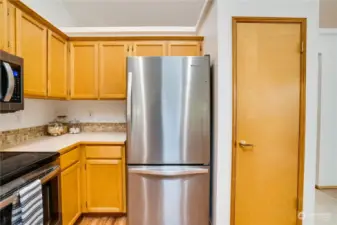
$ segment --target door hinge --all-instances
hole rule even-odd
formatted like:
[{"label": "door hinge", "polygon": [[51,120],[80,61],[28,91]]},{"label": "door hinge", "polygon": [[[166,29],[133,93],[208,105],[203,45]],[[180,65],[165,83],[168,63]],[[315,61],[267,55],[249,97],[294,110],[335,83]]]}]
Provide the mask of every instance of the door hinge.
[{"label": "door hinge", "polygon": [[304,51],[304,42],[302,40],[301,45],[301,53],[305,52]]}]

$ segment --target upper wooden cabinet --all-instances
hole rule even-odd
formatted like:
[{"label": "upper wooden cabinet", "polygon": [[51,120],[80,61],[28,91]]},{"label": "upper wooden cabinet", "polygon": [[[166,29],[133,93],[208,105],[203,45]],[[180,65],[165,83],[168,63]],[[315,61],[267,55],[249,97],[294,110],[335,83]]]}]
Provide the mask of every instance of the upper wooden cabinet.
[{"label": "upper wooden cabinet", "polygon": [[17,12],[17,54],[24,58],[24,90],[25,96],[39,97],[43,97],[47,95],[47,52],[47,28],[23,12]]},{"label": "upper wooden cabinet", "polygon": [[9,2],[8,3],[7,23],[7,43],[8,41],[7,47],[7,51],[12,54],[17,54],[17,42],[16,44],[17,36],[17,13],[18,15],[20,14],[20,10],[15,7],[14,5]]},{"label": "upper wooden cabinet", "polygon": [[48,33],[48,96],[56,98],[66,98],[67,96],[67,41],[58,35],[49,30]]},{"label": "upper wooden cabinet", "polygon": [[132,55],[135,56],[165,56],[166,54],[166,42],[155,41],[149,42],[146,41],[142,42],[135,42],[132,47]]},{"label": "upper wooden cabinet", "polygon": [[128,55],[128,51],[129,47],[127,43],[121,42],[103,42],[99,44],[99,62],[100,66],[99,73],[99,99],[122,99],[126,97],[126,58]]},{"label": "upper wooden cabinet", "polygon": [[2,50],[6,50],[5,44],[7,37],[7,0],[0,0],[0,49]]},{"label": "upper wooden cabinet", "polygon": [[124,212],[123,203],[124,193],[123,186],[123,181],[122,160],[105,160],[101,159],[97,160],[87,159],[86,162],[87,198],[87,212]]},{"label": "upper wooden cabinet", "polygon": [[9,1],[5,0],[0,0],[0,49],[8,52],[16,55],[16,7],[13,6]]},{"label": "upper wooden cabinet", "polygon": [[183,41],[185,42],[169,42],[168,45],[168,55],[171,56],[200,56],[201,54],[201,43],[199,42],[187,41]]},{"label": "upper wooden cabinet", "polygon": [[71,99],[98,99],[98,42],[72,42],[70,52],[71,58],[70,62],[71,84]]}]

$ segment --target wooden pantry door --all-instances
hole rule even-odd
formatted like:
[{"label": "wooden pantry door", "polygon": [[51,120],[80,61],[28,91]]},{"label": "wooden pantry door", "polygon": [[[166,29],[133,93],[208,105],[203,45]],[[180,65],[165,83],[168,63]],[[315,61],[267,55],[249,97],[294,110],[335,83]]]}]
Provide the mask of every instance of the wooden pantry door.
[{"label": "wooden pantry door", "polygon": [[234,106],[233,147],[232,225],[293,225],[302,223],[297,219],[297,215],[302,209],[302,196],[304,133],[304,121],[305,55],[304,51],[305,43],[305,20],[299,19],[293,21],[273,19],[269,20],[236,18],[233,23],[233,102]]}]

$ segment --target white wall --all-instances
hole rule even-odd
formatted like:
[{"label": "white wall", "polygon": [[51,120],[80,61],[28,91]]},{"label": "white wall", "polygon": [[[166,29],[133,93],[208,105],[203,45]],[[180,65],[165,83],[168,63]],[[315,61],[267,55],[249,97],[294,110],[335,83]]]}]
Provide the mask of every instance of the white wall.
[{"label": "white wall", "polygon": [[64,26],[76,26],[76,24],[73,18],[65,8],[63,3],[62,0],[42,0],[44,1],[38,0],[22,0],[24,3],[35,11],[50,22],[57,27]]},{"label": "white wall", "polygon": [[321,104],[319,120],[319,139],[317,163],[317,169],[316,184],[320,186],[337,186],[337,140],[336,136],[337,132],[337,32],[334,34],[321,34],[319,38],[319,52],[322,53],[321,80],[321,91],[320,104]]},{"label": "white wall", "polygon": [[25,110],[8,114],[0,114],[0,131],[4,131],[22,128],[25,128],[43,125],[47,124],[55,119],[59,115],[67,115],[69,120],[77,119],[82,122],[101,123],[125,123],[125,110],[126,108],[125,101],[69,101],[46,100],[36,99],[25,99]]},{"label": "white wall", "polygon": [[[214,1],[207,13],[205,21],[203,22],[197,35],[204,36],[204,44],[203,48],[204,50],[204,54],[209,54],[211,58],[211,64],[213,68],[213,79],[214,77],[213,83],[216,85],[218,76],[218,42],[217,9],[217,1]],[[212,211],[213,213],[216,206],[215,203],[217,198],[216,194],[215,196],[217,186],[215,181],[217,181],[215,172],[213,172],[213,180],[212,185],[213,201]],[[218,164],[217,158],[218,156],[216,150],[213,155],[213,169],[217,168]],[[218,89],[214,89],[213,92],[214,103],[218,101],[218,97],[216,94]],[[213,117],[216,118],[217,116],[217,110],[214,110],[214,114]],[[214,123],[214,127],[213,130],[216,131],[217,129],[217,123]],[[214,221],[214,216],[212,216],[212,220]],[[215,88],[218,86],[214,85]]]},{"label": "white wall", "polygon": [[314,201],[315,195],[314,189],[315,181],[316,138],[317,118],[317,61],[319,9],[319,4],[318,0],[231,0],[223,1],[219,0],[217,3],[218,29],[218,73],[216,85],[216,90],[217,100],[215,104],[216,117],[214,119],[217,126],[215,132],[215,150],[217,154],[217,160],[216,173],[217,183],[215,209],[214,225],[230,225],[231,175],[231,152],[232,130],[232,41],[231,36],[232,32],[231,28],[232,16],[249,16],[272,17],[303,17],[308,18],[308,37],[307,60],[307,73],[306,94],[307,98],[306,111],[305,171],[304,182],[304,211],[308,215],[303,224],[308,225],[313,224]]},{"label": "white wall", "polygon": [[76,100],[70,101],[62,101],[57,104],[56,113],[58,115],[67,115],[69,120],[76,119],[82,122],[86,122],[105,123],[107,122],[112,123],[124,123],[126,120],[126,106],[125,101],[114,101],[80,100],[82,101]]},{"label": "white wall", "polygon": [[51,121],[55,118],[55,103],[58,103],[58,101],[49,100],[33,99],[25,99],[25,108],[23,111],[19,111],[14,113],[6,114],[0,114],[0,131],[12,130],[15,129],[32,127],[37,126],[44,125]]}]

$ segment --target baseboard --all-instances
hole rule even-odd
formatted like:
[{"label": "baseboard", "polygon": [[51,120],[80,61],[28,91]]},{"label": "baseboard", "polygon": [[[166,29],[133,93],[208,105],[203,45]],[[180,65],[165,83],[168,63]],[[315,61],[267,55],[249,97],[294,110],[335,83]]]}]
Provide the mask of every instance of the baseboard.
[{"label": "baseboard", "polygon": [[337,189],[337,186],[323,186],[315,185],[315,188],[319,190],[328,189]]}]

